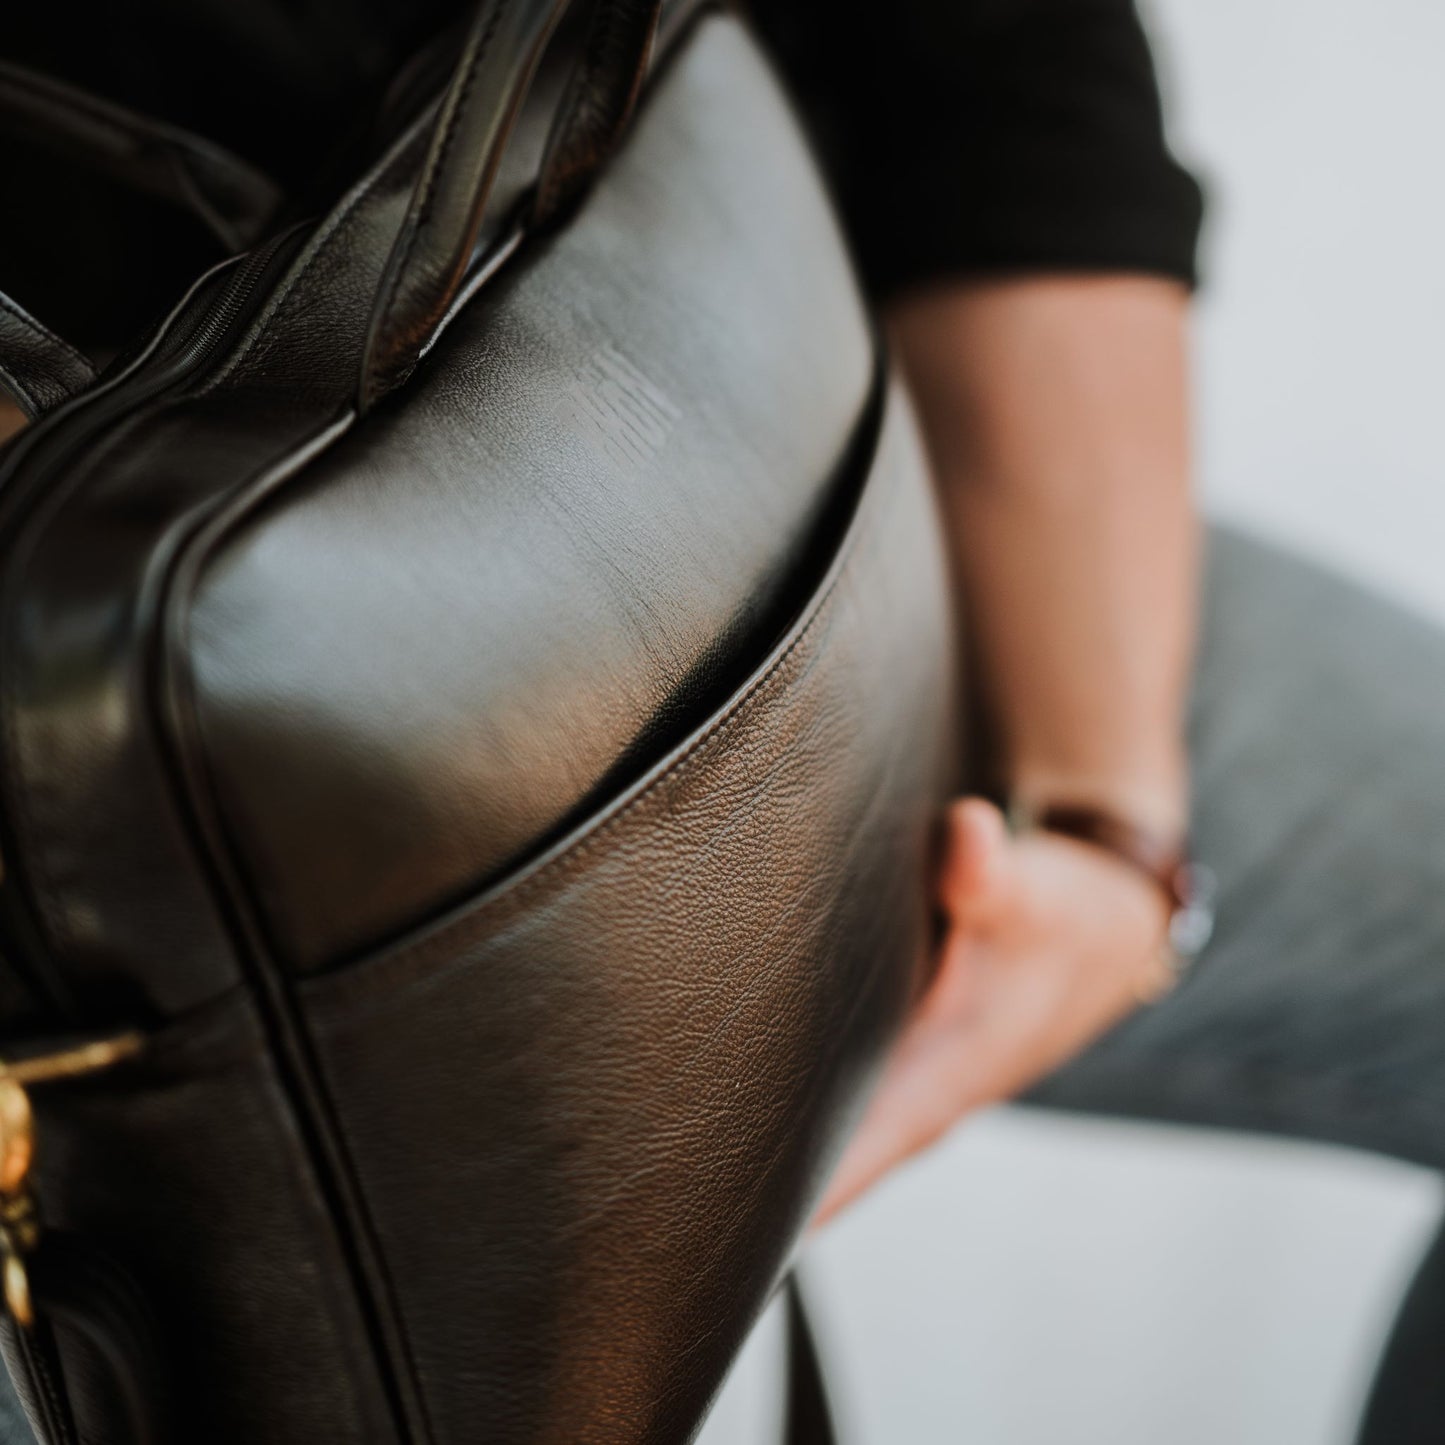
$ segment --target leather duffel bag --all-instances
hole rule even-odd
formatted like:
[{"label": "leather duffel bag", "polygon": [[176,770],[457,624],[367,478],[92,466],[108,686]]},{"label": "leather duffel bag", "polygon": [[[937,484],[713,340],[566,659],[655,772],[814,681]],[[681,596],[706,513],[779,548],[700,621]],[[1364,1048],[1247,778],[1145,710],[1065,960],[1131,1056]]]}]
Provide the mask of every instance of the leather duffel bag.
[{"label": "leather duffel bag", "polygon": [[0,451],[0,1043],[0,1206],[8,1361],[45,1445],[668,1443],[692,1437],[742,1340],[777,1287],[887,1043],[925,979],[930,942],[929,853],[957,748],[951,596],[927,468],[797,123],[744,23],[725,10],[621,1],[487,0],[436,36],[404,79],[384,143],[322,219],[304,219],[207,144],[95,100],[86,130],[64,88],[10,74],[0,111],[103,143],[111,167],[183,197],[244,243],[100,371],[8,302],[0,311],[0,379],[33,420]]}]

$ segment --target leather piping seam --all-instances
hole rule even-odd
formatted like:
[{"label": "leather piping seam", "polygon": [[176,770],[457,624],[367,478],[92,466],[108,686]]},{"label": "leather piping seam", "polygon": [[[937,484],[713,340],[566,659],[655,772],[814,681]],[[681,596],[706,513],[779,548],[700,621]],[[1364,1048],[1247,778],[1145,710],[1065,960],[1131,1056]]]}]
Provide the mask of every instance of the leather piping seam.
[{"label": "leather piping seam", "polygon": [[208,767],[183,640],[197,581],[217,542],[255,505],[301,473],[315,456],[328,449],[355,424],[355,412],[350,409],[210,507],[175,552],[159,603],[149,701],[162,752],[185,823],[194,840],[221,919],[235,944],[244,977],[262,1017],[272,1059],[303,1142],[302,1155],[314,1177],[342,1260],[351,1277],[346,1283],[382,1372],[382,1393],[387,1396],[401,1439],[430,1442],[435,1438],[407,1330],[368,1206],[333,1101],[287,972],[277,964],[278,952],[230,832]]},{"label": "leather piping seam", "polygon": [[[316,1078],[307,1076],[307,1063],[296,1061],[300,1050],[278,1039],[277,1015],[291,1005],[278,1005],[267,990],[275,982],[285,987],[284,975],[273,967],[270,975],[254,964],[259,946],[248,938],[244,922],[237,926],[233,902],[234,888],[216,876],[215,854],[203,830],[200,837],[202,873],[237,952],[242,981],[260,1014],[267,1055],[277,1072],[281,1097],[286,1100],[300,1135],[296,1165],[308,1171],[341,1256],[353,1277],[347,1281],[366,1335],[382,1369],[383,1393],[387,1395],[402,1439],[429,1441],[433,1438],[413,1368],[399,1372],[409,1381],[413,1411],[384,1383],[398,1376],[396,1352],[387,1342],[382,1301],[390,1299],[390,1285],[379,1286],[376,1278],[374,1230],[367,1234],[373,1267],[368,1267],[353,1243],[362,1211],[337,1200],[336,1186],[326,1184],[327,1173],[339,1171],[334,1126],[319,1114],[331,1106],[307,1098]],[[339,424],[336,420],[268,464],[259,473],[263,483],[273,483],[278,472],[286,480],[316,453],[318,434],[327,444],[355,419],[348,410]],[[107,447],[117,444],[132,427],[184,406],[213,389],[210,383],[196,389],[156,399],[119,423],[106,439]],[[160,736],[159,759],[175,790],[184,823],[193,823],[190,795],[183,779],[176,779],[176,764],[166,744],[172,740],[153,698],[147,698],[151,730]],[[31,849],[31,871],[40,910],[52,932],[63,940],[66,933],[46,896],[54,891],[53,881],[37,864],[38,855]],[[248,500],[257,487],[257,479],[240,483],[198,513],[191,526],[192,538],[240,495]],[[169,607],[170,579],[186,558],[189,543],[183,540],[175,547],[159,586],[153,614],[164,628]],[[68,476],[64,493],[43,498],[53,507],[64,507],[93,475],[97,456]],[[34,834],[27,789],[20,789],[15,819],[23,833]],[[148,679],[155,678],[154,635],[141,668]],[[45,529],[33,514],[25,519],[27,537]],[[344,1341],[350,1332],[347,1324],[334,1316],[337,1340]],[[319,1149],[308,1142],[318,1134],[326,1140]],[[14,725],[9,710],[4,711],[5,724]],[[268,956],[275,951],[266,945],[259,951]],[[368,1220],[362,1226],[363,1234],[370,1228]],[[7,755],[15,753],[11,741]]]}]

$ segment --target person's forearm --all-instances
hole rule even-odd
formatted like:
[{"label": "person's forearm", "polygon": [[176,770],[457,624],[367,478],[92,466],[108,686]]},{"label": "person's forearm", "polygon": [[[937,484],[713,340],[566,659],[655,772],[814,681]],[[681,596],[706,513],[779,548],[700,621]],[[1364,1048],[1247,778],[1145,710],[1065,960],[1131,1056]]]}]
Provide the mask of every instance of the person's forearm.
[{"label": "person's forearm", "polygon": [[1185,821],[1188,785],[1183,722],[1193,636],[1197,573],[1197,526],[1190,497],[1186,353],[1186,294],[1179,285],[1145,276],[1024,279],[962,285],[910,299],[895,308],[890,329],[914,391],[942,487],[982,685],[1001,737],[1007,782],[1026,799],[1088,801],[1112,807],[1155,827],[1176,827]]}]

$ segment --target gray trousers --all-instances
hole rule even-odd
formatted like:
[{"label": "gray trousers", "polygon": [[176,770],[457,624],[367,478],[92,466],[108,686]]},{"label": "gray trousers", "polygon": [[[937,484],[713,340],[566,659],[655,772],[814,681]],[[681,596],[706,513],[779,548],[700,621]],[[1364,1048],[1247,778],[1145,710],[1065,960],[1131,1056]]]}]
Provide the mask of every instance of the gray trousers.
[{"label": "gray trousers", "polygon": [[[1195,850],[1220,878],[1216,936],[1183,986],[1160,1003],[1140,1012],[1032,1094],[1032,1102],[1061,1108],[1281,1134],[1364,1148],[1445,1170],[1445,632],[1327,572],[1224,528],[1210,535],[1202,628],[1191,719]],[[1443,1233],[1417,1274],[1385,1352],[1360,1438],[1370,1445],[1436,1445],[1445,1440],[1445,1238]]]},{"label": "gray trousers", "polygon": [[[1196,851],[1218,874],[1221,889],[1216,937],[1185,984],[1161,1003],[1139,1013],[1033,1094],[1033,1102],[1055,1107],[1293,1135],[1370,1149],[1445,1170],[1445,633],[1327,573],[1225,529],[1212,531],[1192,723]],[[1362,1436],[1371,1445],[1440,1445],[1445,1436],[1445,1245],[1437,1245],[1421,1268],[1386,1351]],[[0,1394],[0,1442],[30,1439],[16,1407]]]}]

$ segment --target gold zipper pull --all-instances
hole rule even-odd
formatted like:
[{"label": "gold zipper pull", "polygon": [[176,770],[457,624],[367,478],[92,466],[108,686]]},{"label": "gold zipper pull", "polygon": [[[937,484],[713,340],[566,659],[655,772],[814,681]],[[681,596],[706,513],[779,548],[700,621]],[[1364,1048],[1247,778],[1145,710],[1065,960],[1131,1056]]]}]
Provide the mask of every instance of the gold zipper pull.
[{"label": "gold zipper pull", "polygon": [[28,1330],[34,1323],[34,1310],[25,1260],[39,1242],[40,1224],[29,1180],[35,1153],[35,1121],[27,1087],[81,1076],[104,1070],[138,1054],[144,1046],[144,1035],[129,1033],[15,1061],[0,1060],[0,1290],[9,1313],[19,1326]]}]

